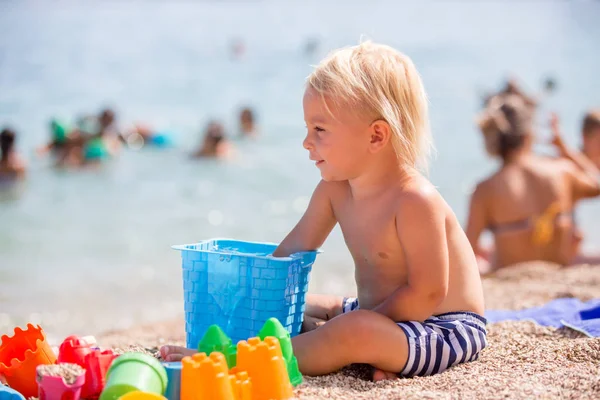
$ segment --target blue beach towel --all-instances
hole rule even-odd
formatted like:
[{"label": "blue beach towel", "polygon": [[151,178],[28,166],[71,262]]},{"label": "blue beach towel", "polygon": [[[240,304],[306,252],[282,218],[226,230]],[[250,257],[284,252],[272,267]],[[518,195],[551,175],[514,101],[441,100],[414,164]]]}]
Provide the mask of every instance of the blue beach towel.
[{"label": "blue beach towel", "polygon": [[541,325],[559,328],[565,326],[581,332],[591,337],[600,337],[600,299],[595,299],[585,302],[575,298],[562,298],[551,301],[544,306],[515,311],[509,310],[489,310],[484,314],[488,322],[496,322],[512,320],[532,320]]}]

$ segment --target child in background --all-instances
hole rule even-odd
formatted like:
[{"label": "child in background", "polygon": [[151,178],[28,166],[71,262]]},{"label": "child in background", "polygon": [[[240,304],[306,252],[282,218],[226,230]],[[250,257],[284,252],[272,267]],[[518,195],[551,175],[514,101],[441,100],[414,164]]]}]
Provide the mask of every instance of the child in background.
[{"label": "child in background", "polygon": [[58,158],[62,158],[70,136],[71,130],[68,125],[62,122],[57,119],[53,118],[50,122],[49,127],[50,129],[51,139],[49,143],[42,147],[38,148],[37,152],[39,155],[43,155],[49,152],[54,156]]},{"label": "child in background", "polygon": [[224,158],[231,155],[232,150],[228,140],[226,138],[223,126],[217,122],[213,121],[209,123],[204,136],[202,144],[192,155],[193,158]]},{"label": "child in background", "polygon": [[80,165],[82,161],[81,151],[84,141],[82,134],[78,129],[72,129],[66,122],[53,118],[49,124],[51,139],[49,143],[37,149],[37,154],[40,155],[51,153],[55,161],[55,166],[60,167],[76,167]]},{"label": "child in background", "polygon": [[0,182],[13,181],[22,179],[25,177],[26,169],[26,164],[17,153],[15,149],[16,133],[12,130],[8,128],[4,128],[0,134]]},{"label": "child in background", "polygon": [[240,114],[240,131],[242,136],[247,137],[255,137],[257,134],[255,123],[255,117],[252,109],[248,108],[243,108]]},{"label": "child in background", "polygon": [[120,134],[117,125],[115,112],[111,109],[103,109],[98,118],[94,133],[86,135],[83,145],[83,164],[97,164],[104,160],[116,155],[119,149],[119,138]]},{"label": "child in background", "polygon": [[54,119],[50,122],[52,141],[38,150],[38,154],[42,155],[50,151],[52,152],[58,167],[79,167],[89,164],[96,164],[100,161],[116,154],[119,148],[119,133],[116,127],[116,120],[114,110],[104,108],[98,116],[86,116],[80,117],[74,127],[70,128],[68,124]]},{"label": "child in background", "polygon": [[[320,63],[309,77],[303,103],[307,134],[303,144],[321,174],[322,180],[317,186],[304,215],[272,255],[282,257],[297,252],[317,249],[322,245],[336,224],[340,226],[355,263],[357,297],[341,297],[329,295],[307,295],[305,332],[293,338],[293,347],[302,373],[310,376],[327,374],[353,363],[365,363],[374,366],[373,380],[437,374],[455,365],[477,359],[481,350],[487,346],[482,287],[474,253],[455,215],[433,185],[417,171],[418,164],[425,161],[430,145],[426,94],[417,71],[409,58],[388,46],[368,42],[336,51]],[[164,358],[173,360],[194,352],[180,347],[166,346],[160,350]],[[316,325],[307,322],[320,320]]]}]

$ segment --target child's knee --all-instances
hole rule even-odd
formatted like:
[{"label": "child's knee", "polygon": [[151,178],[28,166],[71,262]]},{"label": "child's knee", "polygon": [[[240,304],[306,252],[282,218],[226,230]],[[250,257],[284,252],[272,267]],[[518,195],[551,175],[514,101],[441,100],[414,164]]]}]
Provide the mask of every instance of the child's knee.
[{"label": "child's knee", "polygon": [[349,341],[359,345],[366,340],[372,340],[374,333],[378,331],[380,326],[384,324],[388,324],[392,321],[387,317],[373,311],[358,309],[343,315],[347,322],[348,327],[347,332],[347,338]]}]

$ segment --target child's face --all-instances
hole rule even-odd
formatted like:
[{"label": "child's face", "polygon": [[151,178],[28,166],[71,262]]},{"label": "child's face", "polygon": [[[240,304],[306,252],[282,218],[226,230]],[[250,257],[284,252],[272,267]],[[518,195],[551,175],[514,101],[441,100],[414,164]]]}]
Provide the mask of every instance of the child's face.
[{"label": "child's face", "polygon": [[353,179],[363,171],[369,154],[369,122],[361,119],[359,115],[348,108],[338,107],[326,96],[327,108],[318,92],[309,87],[305,92],[303,101],[304,115],[307,128],[307,135],[302,145],[309,151],[309,158],[315,162],[321,173],[322,178],[327,181],[337,181]]}]

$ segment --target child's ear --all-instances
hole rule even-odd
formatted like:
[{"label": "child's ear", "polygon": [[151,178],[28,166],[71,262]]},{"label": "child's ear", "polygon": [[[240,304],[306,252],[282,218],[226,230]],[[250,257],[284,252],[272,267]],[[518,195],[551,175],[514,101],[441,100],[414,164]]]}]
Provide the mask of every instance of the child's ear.
[{"label": "child's ear", "polygon": [[384,148],[390,141],[392,132],[390,126],[386,121],[382,120],[376,120],[371,124],[370,129],[370,147],[372,152],[377,152]]}]

